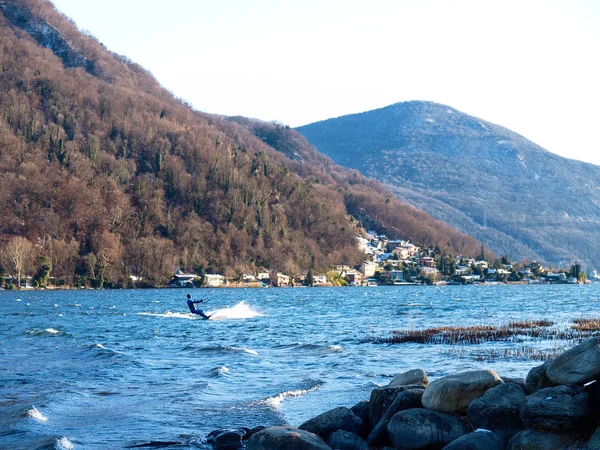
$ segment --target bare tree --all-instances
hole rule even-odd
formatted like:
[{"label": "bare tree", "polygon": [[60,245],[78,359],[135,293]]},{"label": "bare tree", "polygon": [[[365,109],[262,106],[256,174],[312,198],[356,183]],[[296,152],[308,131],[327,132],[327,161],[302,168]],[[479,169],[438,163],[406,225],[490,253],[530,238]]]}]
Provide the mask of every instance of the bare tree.
[{"label": "bare tree", "polygon": [[16,272],[18,283],[19,289],[21,285],[21,278],[22,274],[25,274],[31,263],[34,252],[34,245],[27,239],[20,236],[15,236],[6,245],[4,249],[4,261],[7,268],[11,271],[13,276]]}]

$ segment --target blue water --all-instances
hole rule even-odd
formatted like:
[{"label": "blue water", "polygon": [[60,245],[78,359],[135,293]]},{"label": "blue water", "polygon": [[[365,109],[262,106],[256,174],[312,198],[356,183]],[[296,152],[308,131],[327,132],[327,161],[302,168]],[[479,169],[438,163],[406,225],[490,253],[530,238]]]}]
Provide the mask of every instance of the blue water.
[{"label": "blue water", "polygon": [[550,349],[570,344],[556,341],[492,343],[473,346],[374,343],[373,338],[386,337],[395,329],[419,329],[443,325],[503,324],[511,320],[550,319],[565,328],[574,317],[600,316],[600,284],[581,286],[485,286],[239,289],[191,290],[195,298],[206,297],[205,312],[216,312],[215,320],[204,321],[188,313],[184,290],[48,291],[0,292],[0,448],[23,449],[113,449],[155,441],[183,443],[175,448],[207,448],[203,438],[214,428],[300,423],[335,406],[350,406],[368,397],[374,387],[387,384],[396,373],[420,367],[432,378],[463,370],[478,368],[494,369],[502,376],[524,377],[530,368],[541,363],[519,356],[480,361],[473,355],[494,346],[499,349],[529,345]]}]

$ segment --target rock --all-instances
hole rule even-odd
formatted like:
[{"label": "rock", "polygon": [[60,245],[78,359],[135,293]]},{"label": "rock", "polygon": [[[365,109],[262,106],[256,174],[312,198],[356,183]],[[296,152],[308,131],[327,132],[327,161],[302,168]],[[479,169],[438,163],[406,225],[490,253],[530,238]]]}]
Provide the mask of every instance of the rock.
[{"label": "rock", "polygon": [[343,430],[339,430],[330,434],[327,442],[329,446],[333,449],[340,450],[369,450],[369,447],[366,441],[361,438],[357,435]]},{"label": "rock", "polygon": [[422,403],[425,408],[432,409],[441,412],[451,413],[464,412],[471,401],[483,395],[487,389],[503,383],[503,382],[494,371],[488,370],[476,370],[450,375],[431,382],[425,391],[422,399]]},{"label": "rock", "polygon": [[295,427],[285,426],[276,426],[262,430],[250,437],[247,444],[246,450],[333,450],[323,440],[314,434],[304,430]]},{"label": "rock", "polygon": [[411,389],[423,389],[423,385],[405,385],[406,386],[376,388],[372,391],[369,403],[370,408],[369,415],[369,423],[371,430],[375,427],[385,412],[393,402],[399,393]]},{"label": "rock", "polygon": [[566,430],[573,429],[586,424],[590,417],[591,409],[588,395],[584,391],[582,387],[572,385],[541,389],[528,396],[521,417],[527,427],[549,430]]},{"label": "rock", "polygon": [[420,409],[410,409],[398,412],[391,419],[388,426],[388,433],[393,443],[396,448],[410,450],[410,449],[441,448],[446,445],[471,431],[469,425],[460,419],[453,415],[442,413],[432,410]]},{"label": "rock", "polygon": [[421,408],[421,399],[423,395],[424,389],[411,389],[399,393],[393,402],[385,412],[380,420],[369,435],[367,441],[370,446],[382,446],[391,444],[388,433],[388,425],[390,420],[397,412],[408,409]]},{"label": "rock", "polygon": [[600,376],[600,337],[596,337],[587,340],[580,344],[563,353],[549,363],[546,372],[547,377],[553,383],[557,385],[562,385],[571,384],[582,385],[590,381],[597,380]]},{"label": "rock", "polygon": [[319,435],[325,440],[332,431],[343,430],[358,434],[361,430],[363,425],[362,420],[355,415],[349,408],[343,407],[338,407],[317,416],[303,423],[298,427],[301,429]]},{"label": "rock", "polygon": [[422,385],[424,389],[429,383],[428,378],[425,372],[421,369],[414,369],[397,375],[386,387],[390,388],[395,387],[413,385]]},{"label": "rock", "polygon": [[366,439],[370,431],[369,420],[370,402],[365,400],[358,403],[350,408],[353,413],[363,421],[363,425],[358,435]]},{"label": "rock", "polygon": [[596,381],[585,386],[584,385],[584,390],[588,395],[591,405],[593,414],[597,417],[600,416],[600,381]]},{"label": "rock", "polygon": [[216,435],[212,444],[216,450],[234,450],[243,449],[242,439],[245,433],[243,430],[225,430],[220,433]]},{"label": "rock", "polygon": [[523,387],[514,383],[505,383],[492,388],[486,391],[484,395],[472,401],[467,408],[467,417],[471,424],[476,428],[480,428],[490,430],[496,433],[505,442],[524,428],[520,415],[526,401],[526,395]]},{"label": "rock", "polygon": [[503,440],[495,433],[487,430],[479,429],[474,432],[464,435],[445,446],[442,450],[504,450],[504,445]]},{"label": "rock", "polygon": [[589,450],[600,450],[600,427],[598,427],[588,442],[586,448]]},{"label": "rock", "polygon": [[537,390],[545,388],[554,386],[554,384],[550,381],[546,375],[546,370],[549,362],[547,362],[540,366],[535,367],[530,370],[526,378],[526,382],[525,387],[527,394],[531,394]]},{"label": "rock", "polygon": [[517,384],[525,388],[526,384],[526,380],[523,378],[517,378],[505,377],[501,377],[502,380],[506,383],[512,383]]},{"label": "rock", "polygon": [[250,429],[249,429],[244,437],[244,439],[249,439],[252,435],[257,433],[257,432],[261,431],[267,427],[260,425]]},{"label": "rock", "polygon": [[577,433],[571,432],[554,432],[530,429],[525,429],[516,435],[510,440],[506,449],[511,450],[567,450],[579,437]]}]

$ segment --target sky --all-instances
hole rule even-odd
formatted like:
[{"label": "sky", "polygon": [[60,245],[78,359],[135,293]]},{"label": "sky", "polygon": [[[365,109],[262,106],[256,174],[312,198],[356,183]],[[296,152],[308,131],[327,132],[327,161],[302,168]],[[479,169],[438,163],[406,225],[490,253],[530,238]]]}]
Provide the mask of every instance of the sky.
[{"label": "sky", "polygon": [[277,121],[295,127],[325,119],[376,109],[402,101],[425,100],[445,104],[478,118],[504,126],[556,154],[600,165],[600,146],[597,139],[600,117],[600,0],[156,0],[52,0],[56,7],[114,52],[124,54],[150,71],[164,87],[191,103],[197,110],[224,115],[240,115],[268,121]]}]

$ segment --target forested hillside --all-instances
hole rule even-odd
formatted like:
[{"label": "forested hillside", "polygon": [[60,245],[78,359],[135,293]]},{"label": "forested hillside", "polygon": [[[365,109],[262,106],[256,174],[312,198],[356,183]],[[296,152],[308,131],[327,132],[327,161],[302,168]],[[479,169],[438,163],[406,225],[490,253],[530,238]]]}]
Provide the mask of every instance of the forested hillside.
[{"label": "forested hillside", "polygon": [[161,87],[147,71],[126,58],[112,53],[92,37],[81,33],[71,21],[57,12],[50,2],[39,0],[0,0],[0,239],[2,273],[15,275],[15,260],[9,257],[18,237],[25,238],[22,265],[29,273],[45,271],[68,285],[76,278],[91,280],[93,285],[128,285],[130,275],[141,277],[150,285],[164,284],[176,268],[194,272],[216,272],[231,276],[266,268],[299,275],[311,268],[322,270],[335,263],[356,264],[362,259],[355,242],[363,224],[394,237],[410,238],[421,244],[443,247],[445,251],[473,255],[479,252],[478,242],[431,218],[428,214],[399,202],[380,185],[332,163],[328,158],[317,154],[298,133],[284,126],[199,113]]},{"label": "forested hillside", "polygon": [[517,134],[504,128],[468,115],[444,105],[417,101],[396,104],[381,109],[319,122],[298,129],[312,144],[339,164],[355,169],[386,184],[399,198],[423,209],[482,241],[497,254],[510,255],[513,259],[528,258],[559,266],[568,266],[577,260],[587,269],[600,268],[600,167],[554,155]]}]

